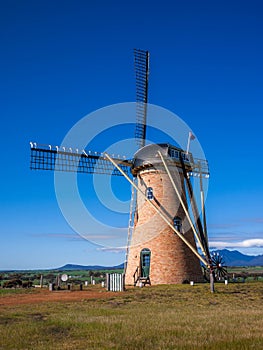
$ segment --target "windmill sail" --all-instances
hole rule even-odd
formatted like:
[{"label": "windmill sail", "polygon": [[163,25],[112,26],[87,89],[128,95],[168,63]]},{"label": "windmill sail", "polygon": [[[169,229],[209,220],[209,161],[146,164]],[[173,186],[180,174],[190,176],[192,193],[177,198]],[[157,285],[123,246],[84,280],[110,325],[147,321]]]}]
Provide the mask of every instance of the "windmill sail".
[{"label": "windmill sail", "polygon": [[[39,146],[35,144],[31,143],[30,169],[35,170],[51,170],[67,172],[73,172],[93,174],[93,173],[120,176],[122,175],[117,168],[113,166],[111,162],[106,159],[102,153],[81,151],[80,153],[71,149],[61,148],[43,145]],[[130,172],[131,163],[128,159],[118,157],[114,159],[128,176]]]},{"label": "windmill sail", "polygon": [[149,53],[150,52],[138,49],[135,49],[134,52],[135,72],[136,80],[136,121],[135,138],[137,143],[140,148],[145,146],[146,130],[147,102],[148,104],[148,86],[149,64]]}]

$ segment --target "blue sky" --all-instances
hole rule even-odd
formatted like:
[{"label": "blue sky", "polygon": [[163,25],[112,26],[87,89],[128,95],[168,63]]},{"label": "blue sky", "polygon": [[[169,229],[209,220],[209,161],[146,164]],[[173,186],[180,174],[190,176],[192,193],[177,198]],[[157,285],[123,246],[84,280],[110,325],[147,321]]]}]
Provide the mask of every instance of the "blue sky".
[{"label": "blue sky", "polygon": [[[1,105],[1,194],[0,198],[1,224],[1,246],[0,269],[20,269],[57,267],[66,263],[111,265],[121,263],[125,254],[99,250],[97,246],[84,240],[68,225],[57,204],[54,187],[54,175],[50,172],[34,172],[29,170],[29,141],[59,145],[69,129],[86,115],[100,108],[117,103],[132,102],[135,98],[135,89],[133,63],[133,47],[150,50],[149,102],[172,111],[186,122],[198,138],[209,161],[211,175],[206,205],[209,235],[212,247],[236,249],[248,254],[262,254],[263,238],[262,172],[263,58],[263,7],[261,1],[159,1],[19,1],[12,0],[7,2],[1,2],[0,21],[1,51]],[[88,176],[80,181],[83,187],[87,181],[87,200],[96,206]],[[118,197],[127,201],[130,193],[118,192],[119,185],[113,184]],[[123,214],[119,226],[124,226],[127,218]],[[108,213],[107,220],[117,220]]]}]

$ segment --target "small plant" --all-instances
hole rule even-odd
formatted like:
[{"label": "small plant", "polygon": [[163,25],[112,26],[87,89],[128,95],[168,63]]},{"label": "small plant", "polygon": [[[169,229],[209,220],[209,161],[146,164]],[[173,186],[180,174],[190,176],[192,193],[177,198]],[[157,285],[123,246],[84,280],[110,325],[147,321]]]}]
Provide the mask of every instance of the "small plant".
[{"label": "small plant", "polygon": [[3,288],[17,288],[21,287],[23,282],[22,281],[21,279],[12,279],[10,280],[9,280],[5,282],[4,281]]}]

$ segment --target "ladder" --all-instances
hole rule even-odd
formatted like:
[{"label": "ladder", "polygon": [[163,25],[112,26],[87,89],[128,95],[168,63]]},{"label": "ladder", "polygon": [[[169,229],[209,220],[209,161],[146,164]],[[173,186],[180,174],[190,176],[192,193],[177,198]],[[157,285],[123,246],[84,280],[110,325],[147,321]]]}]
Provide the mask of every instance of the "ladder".
[{"label": "ladder", "polygon": [[147,284],[151,285],[150,277],[149,276],[145,277],[141,276],[141,272],[139,267],[138,265],[133,275],[134,283],[134,288],[138,283],[139,281],[139,286],[145,286]]},{"label": "ladder", "polygon": [[[124,268],[124,275],[126,272],[128,259],[130,246],[133,231],[134,227],[134,221],[136,209],[137,196],[137,192],[133,186],[132,187],[131,199],[130,206],[130,211],[129,218],[128,229],[127,242],[125,259]],[[136,184],[137,180],[138,179],[134,177],[132,182]]]}]

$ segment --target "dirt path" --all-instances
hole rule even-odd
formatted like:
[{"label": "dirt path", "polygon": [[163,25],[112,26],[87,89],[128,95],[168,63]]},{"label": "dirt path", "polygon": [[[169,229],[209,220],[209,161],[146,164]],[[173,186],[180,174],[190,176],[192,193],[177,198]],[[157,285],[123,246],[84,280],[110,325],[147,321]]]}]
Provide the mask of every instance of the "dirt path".
[{"label": "dirt path", "polygon": [[12,306],[24,304],[29,304],[47,302],[60,302],[75,301],[79,301],[87,299],[93,299],[110,298],[120,294],[115,292],[108,292],[104,290],[100,289],[77,291],[50,291],[46,289],[40,289],[32,293],[28,293],[22,294],[24,293],[5,295],[0,297],[0,306]]}]

